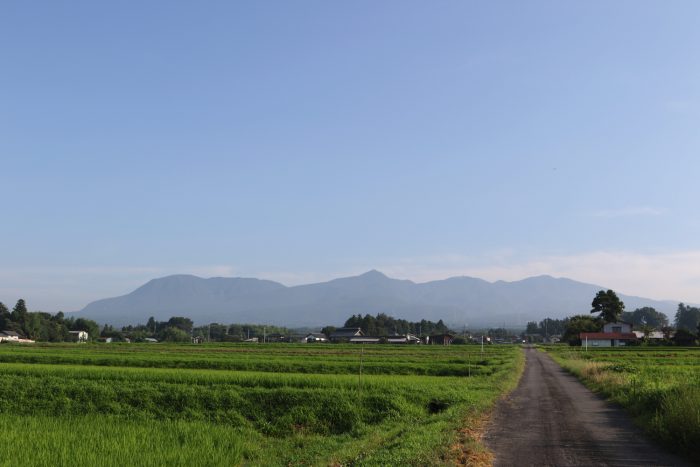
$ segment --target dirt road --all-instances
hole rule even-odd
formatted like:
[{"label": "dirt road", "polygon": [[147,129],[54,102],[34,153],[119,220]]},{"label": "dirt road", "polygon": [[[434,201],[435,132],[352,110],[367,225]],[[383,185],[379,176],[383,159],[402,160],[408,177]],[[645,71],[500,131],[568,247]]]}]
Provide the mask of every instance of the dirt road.
[{"label": "dirt road", "polygon": [[629,417],[620,409],[606,402],[583,386],[577,379],[563,370],[548,356],[534,349],[526,348],[526,367],[518,388],[506,399],[499,403],[487,431],[485,439],[487,445],[495,454],[495,466],[686,466],[690,464],[650,443],[632,423]]}]

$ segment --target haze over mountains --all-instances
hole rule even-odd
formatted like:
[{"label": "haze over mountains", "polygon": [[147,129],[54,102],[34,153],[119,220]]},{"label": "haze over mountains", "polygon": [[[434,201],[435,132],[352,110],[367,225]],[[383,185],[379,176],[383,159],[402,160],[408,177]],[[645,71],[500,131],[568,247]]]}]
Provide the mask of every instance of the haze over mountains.
[{"label": "haze over mountains", "polygon": [[[405,320],[440,319],[453,326],[521,326],[531,320],[540,320],[545,317],[560,318],[574,314],[589,312],[591,302],[596,292],[607,287],[578,282],[570,279],[539,276],[512,282],[498,281],[492,283],[472,277],[457,277],[423,283],[393,279],[373,269],[362,275],[337,279],[326,282],[289,287],[273,281],[248,278],[202,278],[190,275],[174,275],[152,280],[127,295],[92,302],[76,314],[116,326],[143,323],[152,315],[157,320],[166,320],[172,316],[188,316],[198,325],[212,322],[229,323],[266,323],[290,326],[342,325],[350,315],[383,312]],[[650,305],[672,317],[678,302],[654,300],[618,294],[629,310]]]}]

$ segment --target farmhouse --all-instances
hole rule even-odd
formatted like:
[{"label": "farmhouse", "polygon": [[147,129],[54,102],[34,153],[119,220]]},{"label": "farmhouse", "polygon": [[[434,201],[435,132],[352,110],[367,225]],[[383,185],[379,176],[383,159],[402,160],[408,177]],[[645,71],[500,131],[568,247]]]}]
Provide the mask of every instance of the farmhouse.
[{"label": "farmhouse", "polygon": [[74,342],[83,343],[88,341],[88,333],[85,331],[69,331],[71,338]]},{"label": "farmhouse", "polygon": [[0,342],[18,342],[20,338],[18,333],[11,331],[7,330],[5,331],[0,332]]},{"label": "farmhouse", "polygon": [[377,344],[381,342],[381,338],[377,337],[361,336],[357,336],[349,339],[350,344],[351,343],[362,344]]},{"label": "farmhouse", "polygon": [[646,339],[649,341],[660,341],[664,339],[673,337],[674,333],[665,333],[662,331],[651,331],[645,334],[645,331],[632,331],[638,339]]},{"label": "farmhouse", "polygon": [[266,343],[267,342],[287,342],[288,338],[284,335],[279,333],[273,333],[269,335],[265,338]]},{"label": "farmhouse", "polygon": [[310,333],[304,338],[303,342],[308,343],[315,343],[328,342],[328,340],[325,334],[319,333]]},{"label": "farmhouse", "polygon": [[420,340],[417,336],[410,334],[404,335],[396,335],[387,337],[387,343],[392,344],[420,344]]},{"label": "farmhouse", "polygon": [[21,343],[34,343],[35,341],[31,339],[22,338],[17,332],[7,330],[0,332],[0,343],[4,342]]},{"label": "farmhouse", "polygon": [[350,327],[346,328],[339,328],[334,331],[329,337],[331,342],[344,342],[349,341],[352,337],[360,337],[364,336],[363,331],[358,327]]},{"label": "farmhouse", "polygon": [[624,322],[616,322],[612,323],[606,323],[603,328],[602,332],[584,333],[579,334],[582,344],[594,347],[607,347],[624,346],[636,341],[637,337],[632,331],[632,324]]},{"label": "farmhouse", "polygon": [[427,338],[427,343],[434,345],[451,345],[452,341],[454,340],[454,336],[450,334],[440,334],[436,335],[432,335]]}]

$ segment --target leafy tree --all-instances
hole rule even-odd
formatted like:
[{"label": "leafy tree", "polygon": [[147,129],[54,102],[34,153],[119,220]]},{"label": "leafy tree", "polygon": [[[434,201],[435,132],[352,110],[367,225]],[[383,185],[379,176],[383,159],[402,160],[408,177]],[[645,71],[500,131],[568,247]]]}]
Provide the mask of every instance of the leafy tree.
[{"label": "leafy tree", "polygon": [[540,334],[546,336],[556,335],[560,335],[564,333],[566,326],[566,320],[562,320],[549,318],[547,318],[540,322],[539,325]]},{"label": "leafy tree", "polygon": [[530,335],[539,334],[540,334],[540,330],[537,322],[533,321],[531,321],[527,323],[527,324],[525,333]]},{"label": "leafy tree", "polygon": [[700,323],[700,308],[688,306],[680,302],[675,317],[675,325],[677,329],[684,329],[690,331],[695,330]]},{"label": "leafy tree", "polygon": [[696,341],[696,337],[693,333],[688,330],[684,328],[679,328],[676,332],[672,340],[676,345],[683,346],[690,346],[694,345]]},{"label": "leafy tree", "polygon": [[599,317],[605,322],[615,322],[619,320],[621,315],[624,310],[624,304],[617,296],[613,290],[609,290],[605,291],[601,290],[596,295],[592,302],[592,308],[591,313],[599,313]]},{"label": "leafy tree", "polygon": [[24,299],[19,299],[16,304],[11,314],[11,318],[13,322],[20,324],[18,325],[23,325],[27,319],[28,315],[28,311]]},{"label": "leafy tree", "polygon": [[[325,326],[325,327],[321,329],[321,333],[328,337],[336,330],[336,327],[332,326]],[[353,326],[349,326],[347,327],[351,327]]]},{"label": "leafy tree", "polygon": [[[43,325],[41,317],[39,313],[28,313],[24,321],[23,329],[25,334],[29,339],[36,340],[40,340],[42,336],[42,331]],[[47,337],[45,332],[44,335]]]},{"label": "leafy tree", "polygon": [[153,316],[149,317],[146,327],[147,327],[147,330],[154,334],[155,334],[156,330],[156,322]]},{"label": "leafy tree", "polygon": [[380,313],[374,316],[367,314],[364,317],[360,314],[351,316],[345,323],[344,327],[360,327],[366,335],[377,336],[386,336],[396,334],[402,335],[409,333],[417,335],[426,335],[449,332],[447,327],[441,319],[437,323],[423,319],[419,322],[410,322],[406,320],[394,318],[383,313]]},{"label": "leafy tree", "polygon": [[183,330],[177,327],[173,326],[167,326],[163,331],[160,336],[161,340],[173,342],[189,342],[190,338],[189,334]]},{"label": "leafy tree", "polygon": [[562,340],[567,342],[572,346],[582,344],[578,334],[585,332],[599,332],[602,326],[602,319],[585,315],[577,315],[568,319]]},{"label": "leafy tree", "polygon": [[167,327],[174,327],[179,329],[188,334],[190,334],[193,328],[193,323],[190,318],[182,317],[171,317],[166,324]]},{"label": "leafy tree", "polygon": [[8,308],[1,302],[0,303],[0,331],[5,330],[10,322],[11,322],[11,314]]},{"label": "leafy tree", "polygon": [[655,329],[659,329],[668,325],[668,317],[663,313],[659,312],[652,307],[641,307],[643,308],[638,308],[631,312],[623,312],[620,318],[624,321],[632,323],[636,327]]}]

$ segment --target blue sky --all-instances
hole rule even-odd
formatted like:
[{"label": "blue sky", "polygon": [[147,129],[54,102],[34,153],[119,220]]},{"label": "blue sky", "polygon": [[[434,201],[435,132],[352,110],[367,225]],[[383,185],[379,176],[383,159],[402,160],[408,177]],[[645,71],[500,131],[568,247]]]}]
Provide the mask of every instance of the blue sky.
[{"label": "blue sky", "polygon": [[173,273],[271,278],[291,285],[380,269],[391,276],[419,281],[462,275],[511,280],[544,273],[597,283],[630,294],[700,303],[700,183],[700,31],[697,27],[700,5],[695,1],[489,2],[323,2],[36,2],[10,1],[0,4],[0,169],[2,183],[0,245],[0,300],[11,305],[22,296],[34,310],[77,310],[92,300],[126,293],[149,279]]}]

